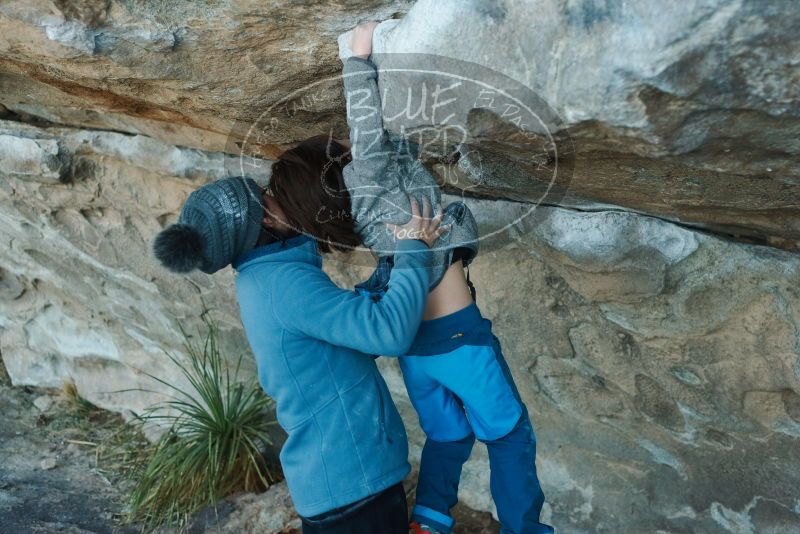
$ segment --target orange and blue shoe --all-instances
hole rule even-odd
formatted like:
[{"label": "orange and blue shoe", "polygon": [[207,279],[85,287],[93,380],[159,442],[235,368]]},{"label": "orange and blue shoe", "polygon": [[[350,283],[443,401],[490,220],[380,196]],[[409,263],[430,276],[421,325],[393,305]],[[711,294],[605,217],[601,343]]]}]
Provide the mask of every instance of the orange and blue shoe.
[{"label": "orange and blue shoe", "polygon": [[416,522],[411,522],[409,526],[409,534],[441,534],[441,532],[432,527]]}]

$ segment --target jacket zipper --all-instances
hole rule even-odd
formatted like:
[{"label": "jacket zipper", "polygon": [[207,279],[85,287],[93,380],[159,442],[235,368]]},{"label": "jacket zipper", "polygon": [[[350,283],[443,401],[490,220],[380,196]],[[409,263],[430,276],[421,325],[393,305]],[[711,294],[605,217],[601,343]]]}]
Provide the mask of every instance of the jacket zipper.
[{"label": "jacket zipper", "polygon": [[[377,376],[374,376],[374,380],[377,390],[379,398],[379,407],[380,427],[382,435],[389,443],[394,443],[391,437],[388,433],[386,429],[385,418],[385,405],[379,380]],[[374,373],[378,373],[377,367]]]}]

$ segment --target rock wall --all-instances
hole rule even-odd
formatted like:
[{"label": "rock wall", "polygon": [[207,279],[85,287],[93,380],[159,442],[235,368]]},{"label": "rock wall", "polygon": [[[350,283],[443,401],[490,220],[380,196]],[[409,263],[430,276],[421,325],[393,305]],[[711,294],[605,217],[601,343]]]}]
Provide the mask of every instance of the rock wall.
[{"label": "rock wall", "polygon": [[[538,117],[572,139],[556,157],[570,163],[567,194],[552,201],[573,206],[588,202],[611,204],[730,234],[754,237],[794,249],[800,236],[800,169],[797,165],[800,127],[798,48],[791,37],[800,25],[800,13],[787,2],[700,0],[671,4],[655,1],[538,1],[534,9],[527,0],[485,1],[419,0],[402,20],[383,23],[375,46],[381,65],[392,68],[404,54],[443,56],[467,62],[460,74],[488,82],[485,68],[519,81],[542,101],[532,104],[539,115],[554,113],[559,120]],[[538,161],[525,162],[514,131],[492,130],[489,140],[483,121],[473,124],[466,115],[460,122],[469,133],[458,151],[484,172],[462,177],[460,185],[496,197],[536,202],[541,193],[530,185],[538,180]],[[472,100],[474,108],[494,115],[501,122],[534,130],[537,120],[519,109],[534,98],[504,102],[498,94],[510,84],[499,82]],[[422,125],[427,118],[421,115],[403,126]],[[437,76],[424,74],[415,78],[430,83]],[[381,89],[393,82],[390,74]]]},{"label": "rock wall", "polygon": [[[58,123],[144,134],[185,146],[236,153],[262,114],[297,91],[294,101],[313,96],[313,109],[307,100],[278,127],[262,129],[249,150],[271,158],[291,143],[332,129],[336,135],[345,135],[335,37],[359,20],[405,17],[398,25],[387,25],[375,49],[390,54],[424,53],[463,60],[495,70],[527,86],[555,111],[573,142],[569,192],[559,203],[616,205],[792,249],[800,238],[798,146],[798,53],[794,38],[800,17],[791,0],[766,3],[755,0],[692,0],[679,6],[651,0],[640,2],[546,0],[533,9],[526,0],[417,1],[374,0],[325,5],[231,0],[198,3],[188,0],[152,4],[127,0],[29,1],[10,0],[0,5],[0,105]],[[476,151],[492,180],[481,192],[497,197],[530,201],[535,194],[527,189],[537,167],[525,162],[514,144],[483,139]],[[303,91],[313,84],[313,95]]]},{"label": "rock wall", "polygon": [[[543,207],[537,227],[510,238],[509,244],[478,259],[472,271],[478,287],[478,303],[493,321],[537,430],[540,474],[554,521],[565,532],[789,532],[798,526],[798,471],[800,344],[800,257],[766,248],[727,242],[647,217],[614,211],[590,213]],[[486,452],[479,446],[466,470],[462,499],[475,508],[488,509]],[[473,209],[494,224],[513,213],[514,205],[481,200]],[[398,398],[402,396],[402,382],[395,365],[385,365]],[[416,426],[412,408],[402,402],[410,429]],[[415,454],[422,443],[418,432],[412,432]]]},{"label": "rock wall", "polygon": [[43,128],[18,122],[0,121],[0,186],[2,258],[0,265],[0,288],[2,297],[0,351],[14,383],[58,387],[64,379],[73,379],[83,395],[99,405],[116,410],[140,410],[157,399],[143,392],[108,393],[119,389],[154,386],[142,372],[178,378],[163,350],[181,353],[180,321],[191,331],[195,330],[204,305],[214,311],[224,330],[234,333],[224,336],[232,355],[248,350],[231,294],[232,275],[228,271],[217,277],[194,275],[171,278],[150,258],[149,247],[155,233],[175,217],[187,195],[196,187],[225,173],[225,156],[167,145],[145,136],[51,126]]},{"label": "rock wall", "polygon": [[[181,352],[180,322],[193,331],[205,305],[224,329],[225,350],[234,358],[247,351],[232,292],[232,273],[172,277],[148,256],[151,237],[175,217],[187,193],[206,181],[243,171],[266,180],[268,161],[237,157],[242,152],[269,157],[313,132],[346,133],[335,37],[363,18],[399,18],[382,26],[376,46],[381,53],[438,54],[465,61],[531,88],[558,120],[558,134],[575,148],[563,156],[571,171],[560,193],[532,209],[539,174],[523,160],[527,148],[512,141],[517,129],[511,118],[460,109],[469,134],[455,166],[434,162],[452,199],[467,195],[485,235],[494,235],[471,269],[481,308],[493,321],[538,432],[540,473],[548,499],[547,517],[564,532],[791,532],[800,524],[800,261],[794,251],[799,235],[797,48],[791,36],[799,15],[787,2],[693,1],[674,7],[654,2],[540,2],[534,10],[523,2],[365,2],[319,6],[241,1],[149,3],[118,0],[73,2],[33,1],[0,4],[0,352],[14,384],[56,385],[69,378],[89,400],[118,411],[139,410],[164,395],[142,372],[176,380],[162,350]],[[479,445],[465,471],[462,498],[474,508],[491,510],[485,452]],[[416,457],[423,439],[392,360],[381,364],[405,418]],[[369,271],[347,257],[333,257],[325,266],[342,285],[360,281]],[[247,129],[297,89],[277,128],[262,128],[254,141]],[[154,393],[114,391],[137,387],[157,389]],[[479,156],[482,172],[470,172]]]}]

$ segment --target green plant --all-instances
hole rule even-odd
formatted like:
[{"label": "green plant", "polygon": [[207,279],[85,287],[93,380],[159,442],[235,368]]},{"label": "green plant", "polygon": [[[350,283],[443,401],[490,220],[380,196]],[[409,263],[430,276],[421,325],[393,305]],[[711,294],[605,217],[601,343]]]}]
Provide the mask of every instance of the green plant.
[{"label": "green plant", "polygon": [[191,391],[185,391],[149,373],[144,373],[177,393],[170,400],[146,410],[139,418],[142,424],[154,423],[170,427],[142,456],[138,467],[132,471],[135,483],[128,502],[128,522],[141,521],[145,529],[167,526],[184,530],[192,513],[235,492],[262,490],[269,486],[274,477],[261,452],[272,445],[267,430],[272,423],[267,414],[273,402],[264,395],[255,378],[243,384],[237,380],[242,358],[240,357],[232,377],[222,358],[218,344],[218,329],[206,318],[207,333],[201,345],[194,344],[184,330],[185,345],[188,356],[187,365],[168,354],[191,386]]}]

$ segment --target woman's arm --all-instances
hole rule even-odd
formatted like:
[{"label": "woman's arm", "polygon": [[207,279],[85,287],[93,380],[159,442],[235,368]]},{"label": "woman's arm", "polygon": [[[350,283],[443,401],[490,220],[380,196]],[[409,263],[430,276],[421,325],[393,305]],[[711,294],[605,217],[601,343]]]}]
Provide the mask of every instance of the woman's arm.
[{"label": "woman's arm", "polygon": [[[416,201],[410,200],[412,219],[402,226],[389,225],[389,229],[396,235],[398,242],[395,252],[395,265],[390,278],[392,294],[376,302],[370,298],[337,287],[325,273],[315,266],[300,264],[287,264],[285,272],[273,277],[267,289],[274,314],[285,329],[336,345],[351,348],[369,354],[398,356],[406,353],[414,338],[421,320],[429,283],[429,267],[432,256],[430,246],[447,227],[440,226],[441,214],[431,218],[431,207],[426,200],[421,214]],[[295,281],[287,285],[286,280]]]},{"label": "woman's arm", "polygon": [[[393,269],[390,280],[393,290],[378,302],[339,287],[324,272],[314,266],[290,265],[270,284],[268,280],[264,289],[270,294],[274,314],[285,330],[370,354],[398,356],[407,352],[421,321],[429,283],[427,266],[431,259],[431,252],[425,244],[416,240],[404,240],[399,243],[395,261],[404,267]],[[285,283],[290,278],[294,283]]]}]

